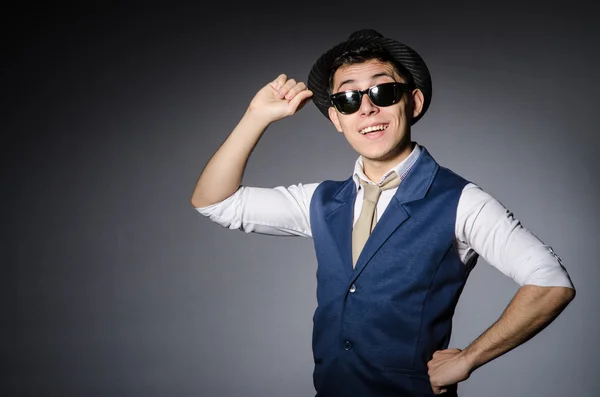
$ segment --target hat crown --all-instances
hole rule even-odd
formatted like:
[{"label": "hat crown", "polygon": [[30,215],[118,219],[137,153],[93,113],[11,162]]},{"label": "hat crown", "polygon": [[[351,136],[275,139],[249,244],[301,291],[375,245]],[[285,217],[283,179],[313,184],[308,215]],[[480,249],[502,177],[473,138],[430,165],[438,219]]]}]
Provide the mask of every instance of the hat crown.
[{"label": "hat crown", "polygon": [[368,38],[381,38],[384,36],[383,35],[376,31],[372,29],[362,29],[357,31],[356,31],[349,36],[348,41],[361,39]]}]

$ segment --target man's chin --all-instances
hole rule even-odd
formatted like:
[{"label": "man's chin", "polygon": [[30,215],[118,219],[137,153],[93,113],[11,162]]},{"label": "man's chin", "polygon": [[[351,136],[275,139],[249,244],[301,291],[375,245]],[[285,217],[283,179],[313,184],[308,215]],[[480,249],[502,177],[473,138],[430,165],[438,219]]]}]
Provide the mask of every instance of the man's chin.
[{"label": "man's chin", "polygon": [[361,153],[364,160],[375,163],[397,163],[401,161],[409,155],[411,151],[400,150],[402,151],[371,152],[365,153]]},{"label": "man's chin", "polygon": [[375,162],[387,162],[392,160],[399,155],[398,154],[390,151],[379,151],[377,152],[366,152],[362,154],[362,157],[367,160]]}]

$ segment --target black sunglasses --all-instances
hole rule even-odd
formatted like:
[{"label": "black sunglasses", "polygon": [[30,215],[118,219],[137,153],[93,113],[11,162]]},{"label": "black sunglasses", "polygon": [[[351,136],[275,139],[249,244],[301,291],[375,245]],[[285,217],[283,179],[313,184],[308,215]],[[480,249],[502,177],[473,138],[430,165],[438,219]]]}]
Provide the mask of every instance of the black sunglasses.
[{"label": "black sunglasses", "polygon": [[350,90],[337,93],[330,96],[331,102],[340,113],[345,114],[352,114],[359,110],[362,100],[363,95],[366,93],[374,105],[382,107],[387,107],[399,102],[404,92],[410,92],[411,88],[409,84],[394,82],[375,85],[364,90]]}]

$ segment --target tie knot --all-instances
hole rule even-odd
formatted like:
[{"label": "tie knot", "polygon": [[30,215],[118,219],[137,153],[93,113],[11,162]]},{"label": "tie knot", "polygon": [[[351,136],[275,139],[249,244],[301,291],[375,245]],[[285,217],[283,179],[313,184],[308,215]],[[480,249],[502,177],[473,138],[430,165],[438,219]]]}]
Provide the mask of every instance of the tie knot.
[{"label": "tie knot", "polygon": [[375,202],[377,202],[378,198],[382,191],[394,188],[398,186],[400,182],[400,179],[397,173],[393,172],[394,173],[389,174],[381,185],[377,185],[361,180],[361,184],[364,189],[364,200]]}]

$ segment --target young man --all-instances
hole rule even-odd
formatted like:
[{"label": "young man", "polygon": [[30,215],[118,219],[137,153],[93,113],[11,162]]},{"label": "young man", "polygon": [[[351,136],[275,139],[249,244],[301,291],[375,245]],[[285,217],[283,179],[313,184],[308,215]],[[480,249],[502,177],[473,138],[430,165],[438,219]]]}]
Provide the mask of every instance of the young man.
[{"label": "young man", "polygon": [[[313,349],[315,364],[313,379],[318,396],[406,396],[457,395],[457,384],[468,378],[475,369],[528,340],[553,320],[575,296],[573,285],[555,252],[523,227],[500,203],[476,185],[438,165],[426,149],[411,140],[411,127],[428,111],[432,90],[429,72],[421,57],[411,48],[371,30],[360,30],[322,55],[315,63],[308,77],[308,86],[282,74],[256,94],[238,125],[206,165],[193,192],[192,204],[200,213],[226,227],[250,232],[313,237],[317,258],[317,307],[314,318]],[[310,99],[359,154],[353,174],[346,180],[268,189],[242,186],[242,177],[248,158],[268,125],[297,112]],[[479,256],[521,285],[519,290],[498,321],[465,349],[448,348],[453,313],[467,278]]]}]

